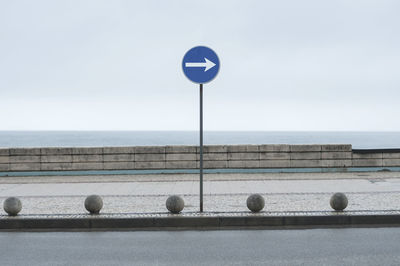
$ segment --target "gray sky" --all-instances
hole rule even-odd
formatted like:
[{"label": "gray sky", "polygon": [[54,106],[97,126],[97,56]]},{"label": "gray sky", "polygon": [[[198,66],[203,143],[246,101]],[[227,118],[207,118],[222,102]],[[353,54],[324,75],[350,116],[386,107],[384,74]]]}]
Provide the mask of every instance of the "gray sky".
[{"label": "gray sky", "polygon": [[181,70],[181,61],[185,52],[193,46],[206,45],[218,53],[222,65],[217,78],[204,86],[205,130],[400,130],[400,1],[369,0],[351,1],[231,1],[114,1],[0,1],[0,130],[198,130],[198,86],[186,79]]}]

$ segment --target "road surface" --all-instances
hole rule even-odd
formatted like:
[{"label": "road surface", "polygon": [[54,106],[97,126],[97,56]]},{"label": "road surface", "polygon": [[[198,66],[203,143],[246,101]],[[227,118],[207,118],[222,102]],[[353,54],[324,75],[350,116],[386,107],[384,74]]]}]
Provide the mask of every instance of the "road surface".
[{"label": "road surface", "polygon": [[120,265],[336,265],[399,265],[400,261],[400,228],[370,228],[366,229],[325,229],[303,230],[260,230],[228,231],[193,231],[113,232],[0,232],[0,265],[7,265]]}]

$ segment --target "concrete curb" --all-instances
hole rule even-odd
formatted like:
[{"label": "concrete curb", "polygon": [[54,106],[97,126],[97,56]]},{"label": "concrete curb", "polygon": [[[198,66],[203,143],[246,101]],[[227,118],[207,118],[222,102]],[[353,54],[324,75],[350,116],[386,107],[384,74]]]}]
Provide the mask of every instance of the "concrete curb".
[{"label": "concrete curb", "polygon": [[205,230],[245,228],[262,228],[266,229],[289,228],[314,228],[337,227],[373,227],[400,226],[400,215],[342,215],[320,216],[252,216],[231,217],[227,216],[199,217],[155,217],[133,218],[68,218],[64,219],[54,218],[27,218],[21,219],[15,218],[7,219],[0,219],[0,230],[43,230],[53,231],[76,230],[181,230],[194,229]]},{"label": "concrete curb", "polygon": [[[199,169],[152,169],[150,170],[92,170],[70,171],[4,171],[0,171],[0,177],[43,177],[47,176],[51,177],[56,176],[102,176],[125,175],[149,175],[172,174],[199,174]],[[237,168],[223,169],[219,168],[213,169],[204,169],[204,174],[228,174],[241,173],[246,174],[269,173],[347,173],[370,172],[400,172],[400,167],[357,167],[339,168],[335,167],[325,168],[316,167],[312,168],[308,167],[300,168],[296,168]]]}]

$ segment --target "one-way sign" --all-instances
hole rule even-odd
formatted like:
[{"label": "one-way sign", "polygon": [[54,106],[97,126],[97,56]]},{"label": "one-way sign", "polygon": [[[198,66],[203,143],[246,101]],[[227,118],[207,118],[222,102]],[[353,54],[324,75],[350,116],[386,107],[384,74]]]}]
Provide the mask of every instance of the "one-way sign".
[{"label": "one-way sign", "polygon": [[188,51],[184,56],[182,62],[182,68],[185,75],[188,79],[196,83],[199,83],[200,93],[200,120],[200,143],[199,147],[200,163],[199,167],[200,181],[200,212],[203,212],[203,84],[208,82],[215,78],[219,71],[220,63],[217,54],[211,49],[207,47],[203,46],[196,46]]},{"label": "one-way sign", "polygon": [[203,84],[213,80],[218,73],[220,65],[219,59],[216,53],[211,49],[207,47],[203,46],[198,46],[191,49],[187,52],[183,58],[182,65],[183,71],[186,77],[190,80],[196,83]]}]

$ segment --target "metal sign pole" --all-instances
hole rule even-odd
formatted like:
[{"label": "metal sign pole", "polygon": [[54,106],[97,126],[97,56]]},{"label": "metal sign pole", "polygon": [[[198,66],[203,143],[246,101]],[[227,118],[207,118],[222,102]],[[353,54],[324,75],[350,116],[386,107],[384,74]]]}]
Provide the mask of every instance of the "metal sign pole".
[{"label": "metal sign pole", "polygon": [[200,84],[200,212],[203,212],[203,84]]},{"label": "metal sign pole", "polygon": [[217,75],[220,67],[220,62],[218,57],[216,53],[211,49],[205,46],[196,46],[187,51],[184,56],[182,62],[182,68],[183,72],[188,79],[193,82],[200,85],[200,142],[199,146],[200,160],[199,170],[200,178],[200,213],[204,212],[203,211],[203,84],[207,83],[214,79]]}]

